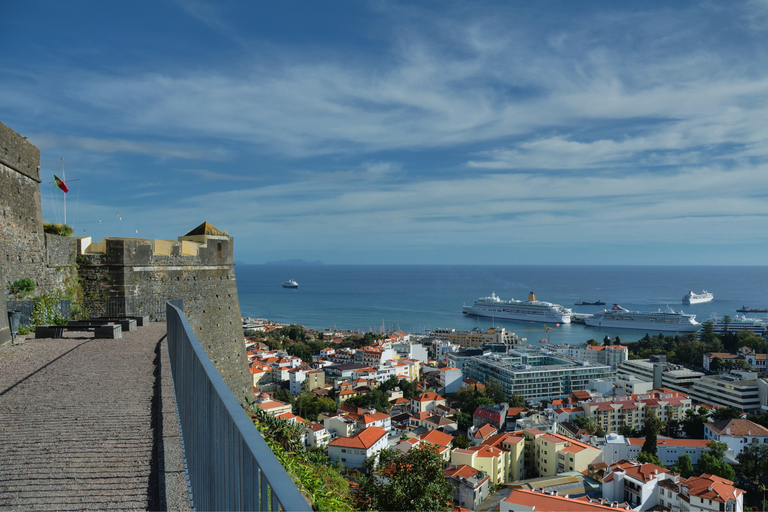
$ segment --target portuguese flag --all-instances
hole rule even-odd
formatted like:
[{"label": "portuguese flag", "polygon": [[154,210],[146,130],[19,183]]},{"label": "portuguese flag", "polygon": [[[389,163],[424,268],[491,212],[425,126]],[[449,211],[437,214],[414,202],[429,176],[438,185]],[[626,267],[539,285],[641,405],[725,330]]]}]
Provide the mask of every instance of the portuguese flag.
[{"label": "portuguese flag", "polygon": [[65,193],[67,193],[68,189],[65,183],[59,178],[54,174],[55,186],[60,189]]}]

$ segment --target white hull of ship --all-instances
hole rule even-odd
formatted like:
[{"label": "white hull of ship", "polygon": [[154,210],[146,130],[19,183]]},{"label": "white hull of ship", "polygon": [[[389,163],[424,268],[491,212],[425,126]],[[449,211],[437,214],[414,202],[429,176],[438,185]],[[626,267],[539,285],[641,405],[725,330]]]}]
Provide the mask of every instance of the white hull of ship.
[{"label": "white hull of ship", "polygon": [[464,313],[470,315],[497,319],[502,320],[527,321],[547,323],[554,323],[567,324],[571,323],[570,315],[558,314],[550,311],[536,312],[514,311],[487,311],[473,306],[471,307],[464,307]]},{"label": "white hull of ship", "polygon": [[701,329],[701,324],[662,322],[652,322],[641,320],[618,320],[592,317],[588,317],[583,320],[587,326],[633,330],[639,330],[651,332],[695,332]]}]

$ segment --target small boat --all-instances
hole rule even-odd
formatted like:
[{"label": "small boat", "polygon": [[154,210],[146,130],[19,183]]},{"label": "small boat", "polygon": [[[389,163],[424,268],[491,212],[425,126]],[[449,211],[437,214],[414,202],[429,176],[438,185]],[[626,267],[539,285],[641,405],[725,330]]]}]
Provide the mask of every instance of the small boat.
[{"label": "small boat", "polygon": [[577,305],[582,305],[599,306],[607,304],[603,301],[599,300],[593,302],[585,301],[581,299],[578,299],[580,300],[574,304]]},{"label": "small boat", "polygon": [[753,308],[745,306],[742,306],[742,308],[738,309],[737,312],[750,313],[768,313],[768,308]]},{"label": "small boat", "polygon": [[294,288],[294,289],[299,287],[298,283],[294,280],[293,279],[289,279],[289,280],[282,283],[282,287],[285,288]]}]

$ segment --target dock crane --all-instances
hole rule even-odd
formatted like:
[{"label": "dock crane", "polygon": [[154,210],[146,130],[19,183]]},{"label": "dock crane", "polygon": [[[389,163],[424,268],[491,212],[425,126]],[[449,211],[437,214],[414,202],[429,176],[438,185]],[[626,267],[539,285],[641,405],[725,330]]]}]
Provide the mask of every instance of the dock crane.
[{"label": "dock crane", "polygon": [[550,331],[554,330],[554,329],[546,325],[543,326],[546,331],[546,344],[549,344],[549,339]]}]

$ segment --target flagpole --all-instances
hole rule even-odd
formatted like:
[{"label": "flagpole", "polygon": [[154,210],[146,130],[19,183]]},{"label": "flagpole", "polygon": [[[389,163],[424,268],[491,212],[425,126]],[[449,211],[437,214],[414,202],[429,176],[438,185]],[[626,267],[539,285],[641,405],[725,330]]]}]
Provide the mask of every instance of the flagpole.
[{"label": "flagpole", "polygon": [[[64,195],[64,209],[63,207],[64,213],[64,225],[67,225],[67,220],[66,199],[66,194],[67,196],[66,192]],[[63,180],[65,184],[66,182],[66,174],[65,176],[63,157],[61,159],[61,165]]]}]

